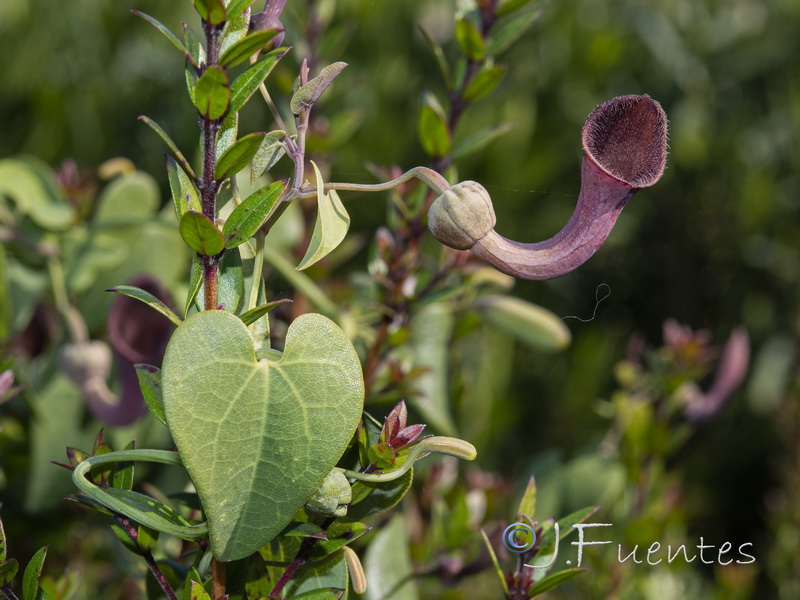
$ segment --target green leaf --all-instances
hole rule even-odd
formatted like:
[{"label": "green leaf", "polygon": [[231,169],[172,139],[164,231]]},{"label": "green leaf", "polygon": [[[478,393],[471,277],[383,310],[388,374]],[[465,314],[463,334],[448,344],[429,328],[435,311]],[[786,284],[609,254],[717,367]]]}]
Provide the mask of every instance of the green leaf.
[{"label": "green leaf", "polygon": [[502,16],[519,9],[532,2],[536,0],[502,0],[496,12],[497,17]]},{"label": "green leaf", "polygon": [[284,155],[286,151],[282,141],[285,136],[285,132],[280,130],[268,132],[251,162],[251,174],[250,179],[251,185],[277,162]]},{"label": "green leaf", "polygon": [[230,112],[237,112],[243,107],[253,94],[269,75],[277,64],[289,50],[285,48],[280,48],[272,51],[265,55],[260,57],[258,61],[252,65],[237,77],[231,85]]},{"label": "green leaf", "polygon": [[[134,223],[138,225],[144,220],[150,220],[161,204],[161,197],[158,184],[149,174],[139,171],[134,171],[117,177],[104,188],[97,200],[92,225],[101,225],[105,228],[110,225],[120,226]],[[94,236],[89,240],[90,244],[100,244],[101,233]],[[125,244],[121,244],[121,249],[125,257],[129,255],[128,249]],[[111,246],[116,246],[120,242],[113,236]]]},{"label": "green leaf", "polygon": [[509,48],[537,22],[542,17],[542,11],[534,11],[513,18],[499,27],[497,27],[489,41],[488,48],[488,54],[493,57],[499,56]]},{"label": "green leaf", "polygon": [[296,269],[302,270],[314,264],[326,256],[339,245],[346,236],[350,223],[350,217],[336,192],[332,190],[327,195],[323,193],[324,182],[316,164],[312,161],[311,163],[315,171],[317,186],[318,214],[311,240],[305,255]]},{"label": "green leaf", "polygon": [[184,310],[184,318],[188,315],[190,309],[195,302],[203,283],[203,272],[202,265],[197,255],[193,254],[192,259],[192,263],[190,272],[189,289],[187,296],[186,304]]},{"label": "green leaf", "polygon": [[571,568],[546,576],[531,587],[528,592],[528,597],[530,598],[544,593],[560,586],[567,581],[584,572],[589,570],[585,568]]},{"label": "green leaf", "polygon": [[116,292],[134,298],[143,302],[166,317],[176,325],[180,325],[182,321],[169,307],[151,293],[134,286],[122,285],[118,285],[105,291]]},{"label": "green leaf", "polygon": [[470,80],[462,96],[465,101],[474,101],[483,97],[493,91],[501,81],[505,75],[507,67],[502,65],[496,65],[490,66],[486,65]]},{"label": "green leaf", "polygon": [[[232,46],[246,37],[248,32],[250,20],[250,15],[248,11],[245,15],[246,10],[234,16],[227,14],[225,26],[219,39],[219,55],[223,55]],[[228,0],[224,0],[225,4],[229,4]]]},{"label": "green leaf", "polygon": [[224,247],[224,239],[221,233],[210,219],[201,213],[193,211],[187,211],[181,218],[179,225],[179,231],[181,236],[188,246],[198,253],[207,256],[213,256],[220,253]]},{"label": "green leaf", "polygon": [[200,115],[214,120],[223,116],[228,108],[230,96],[230,89],[228,77],[224,70],[216,66],[210,66],[199,78],[195,87],[192,100]]},{"label": "green leaf", "polygon": [[191,581],[191,587],[190,600],[212,600],[211,596],[206,592],[202,585],[196,581]]},{"label": "green leaf", "polygon": [[48,546],[44,546],[37,551],[31,559],[24,572],[22,587],[23,600],[37,600],[39,597],[39,581],[41,577],[44,562],[47,554]]},{"label": "green leaf", "polygon": [[184,34],[185,47],[188,49],[196,64],[199,65],[205,62],[205,48],[197,36],[188,24],[182,23]]},{"label": "green leaf", "polygon": [[181,218],[187,211],[202,212],[202,206],[199,192],[193,182],[179,164],[170,156],[166,155],[168,179],[177,218],[179,222]]},{"label": "green leaf", "polygon": [[157,531],[142,525],[137,526],[137,542],[140,549],[144,552],[152,552],[158,540],[160,532]]},{"label": "green leaf", "polygon": [[462,17],[456,24],[455,33],[456,40],[468,58],[473,61],[478,62],[484,59],[486,55],[486,43],[481,33],[475,24],[471,20],[466,17]]},{"label": "green leaf", "polygon": [[[131,490],[133,486],[134,476],[134,462],[129,462],[125,463],[121,462],[115,465],[112,481],[112,486],[116,488]],[[131,441],[125,448],[126,451],[134,448],[135,442]]]},{"label": "green leaf", "polygon": [[452,73],[449,64],[442,48],[421,26],[420,30],[435,59],[447,91],[452,92],[454,87]]},{"label": "green leaf", "polygon": [[0,197],[7,196],[14,201],[19,212],[30,217],[38,225],[47,230],[65,230],[72,224],[74,217],[74,209],[63,196],[49,167],[37,159],[1,159],[0,164]]},{"label": "green leaf", "polygon": [[281,536],[300,537],[304,538],[311,537],[319,539],[327,539],[325,532],[321,527],[312,523],[305,521],[293,521],[281,532]]},{"label": "green leaf", "polygon": [[453,149],[451,156],[454,161],[463,158],[481,150],[486,147],[499,137],[513,129],[512,123],[505,123],[507,124],[491,126],[473,133],[465,139]]},{"label": "green leaf", "polygon": [[283,299],[263,304],[252,309],[240,315],[240,318],[245,325],[249,326],[278,306],[282,304],[292,302],[290,299]]},{"label": "green leaf", "polygon": [[226,20],[226,9],[222,0],[193,0],[196,9],[201,18],[211,24],[214,25],[221,23]]},{"label": "green leaf", "polygon": [[535,480],[533,476],[531,476],[517,510],[517,515],[525,515],[531,519],[534,517],[535,513],[537,498],[537,488]]},{"label": "green leaf", "polygon": [[217,301],[226,311],[234,313],[238,310],[243,291],[243,273],[241,257],[238,249],[234,249],[229,251],[225,252],[220,261],[219,266],[217,288]]},{"label": "green leaf", "polygon": [[0,561],[0,593],[2,592],[2,588],[8,586],[15,577],[19,568],[18,560],[12,558],[12,559]]},{"label": "green leaf", "polygon": [[229,22],[235,19],[250,7],[255,0],[230,0],[227,7],[227,18]]},{"label": "green leaf", "polygon": [[156,419],[164,425],[168,427],[164,411],[161,384],[161,370],[151,365],[143,364],[134,364],[143,397],[150,411]]},{"label": "green leaf", "polygon": [[247,60],[249,57],[269,44],[274,37],[280,32],[276,29],[268,29],[255,31],[231,46],[227,51],[223,53],[219,63],[224,67],[229,68]]},{"label": "green leaf", "polygon": [[184,44],[164,25],[154,18],[137,10],[131,10],[132,13],[140,17],[151,24],[169,40],[187,59],[187,60],[194,61],[194,60],[191,54]]},{"label": "green leaf", "polygon": [[292,577],[284,590],[285,598],[293,600],[341,600],[347,596],[344,595],[349,585],[348,572],[343,555],[339,553],[333,557],[323,562],[319,566],[301,569]]},{"label": "green leaf", "polygon": [[419,596],[412,574],[405,522],[402,513],[396,513],[389,522],[378,530],[367,549],[363,562],[367,580],[367,590],[364,596],[365,600],[377,600],[387,598],[394,600],[418,600]]},{"label": "green leaf", "polygon": [[[532,564],[540,567],[536,569],[534,575],[535,579],[543,578],[548,569],[541,568],[541,566],[551,563],[553,555],[556,549],[556,529],[552,520],[543,523],[541,534],[539,537],[539,551],[532,561]],[[574,525],[585,521],[600,508],[596,506],[580,509],[558,520],[558,540],[561,540],[571,533]]]},{"label": "green leaf", "polygon": [[423,149],[429,156],[436,157],[446,156],[451,151],[451,136],[448,128],[446,115],[435,97],[427,91],[423,97],[423,102],[418,121],[418,136]]},{"label": "green leaf", "polygon": [[275,182],[256,191],[235,208],[224,224],[222,232],[227,249],[234,248],[245,242],[253,236],[265,220],[283,191],[284,185],[280,182]]},{"label": "green leaf", "polygon": [[222,157],[218,160],[214,170],[214,179],[221,180],[231,176],[245,167],[255,155],[259,148],[266,134],[264,133],[253,133],[243,137],[224,153]]},{"label": "green leaf", "polygon": [[341,62],[336,62],[323,68],[318,76],[299,88],[294,94],[290,102],[290,109],[293,114],[298,114],[314,105],[318,99],[347,65],[347,63]]},{"label": "green leaf", "polygon": [[551,312],[543,308],[520,299],[501,295],[482,296],[474,305],[480,312],[489,324],[513,336],[530,347],[549,352],[554,352],[562,350],[568,346],[571,340],[570,332],[561,319]]},{"label": "green leaf", "polygon": [[166,144],[186,171],[192,178],[197,178],[191,166],[179,149],[166,132],[155,122],[148,117],[143,115],[142,115],[137,118],[146,124],[157,133]]},{"label": "green leaf", "polygon": [[170,507],[149,496],[136,492],[128,490],[109,487],[102,489],[104,493],[109,495],[126,506],[132,507],[144,513],[152,520],[155,525],[167,531],[172,531],[174,524],[182,527],[191,525],[191,523]]},{"label": "green leaf", "polygon": [[5,561],[7,557],[7,543],[6,536],[2,519],[0,517],[0,562]]},{"label": "green leaf", "polygon": [[216,162],[236,143],[238,134],[238,113],[230,111],[222,122],[218,135],[215,153]]},{"label": "green leaf", "polygon": [[312,559],[319,560],[328,556],[350,542],[360,537],[372,528],[360,522],[339,522],[338,520],[327,529],[326,534],[327,540],[321,540],[316,543],[312,552]]},{"label": "green leaf", "polygon": [[254,552],[280,532],[323,482],[344,451],[360,419],[364,392],[359,359],[346,336],[333,322],[318,314],[304,314],[294,321],[287,332],[284,353],[279,360],[256,360],[252,336],[239,318],[224,311],[205,311],[189,317],[172,336],[165,354],[162,381],[167,419],[184,463],[198,491],[208,519],[212,552],[219,561],[240,559]]}]

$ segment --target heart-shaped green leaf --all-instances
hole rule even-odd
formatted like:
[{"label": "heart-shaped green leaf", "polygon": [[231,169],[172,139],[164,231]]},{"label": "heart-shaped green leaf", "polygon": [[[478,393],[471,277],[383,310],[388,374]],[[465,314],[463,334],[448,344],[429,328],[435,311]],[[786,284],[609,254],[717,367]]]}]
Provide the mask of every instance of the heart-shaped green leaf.
[{"label": "heart-shaped green leaf", "polygon": [[256,359],[253,340],[241,319],[225,311],[207,311],[191,316],[176,330],[166,350],[162,374],[163,399],[168,423],[185,465],[197,489],[208,520],[212,552],[219,561],[237,560],[254,552],[279,533],[318,488],[343,453],[361,417],[364,390],[359,360],[348,338],[332,321],[318,314],[304,314],[292,323],[287,333],[285,351],[278,361]]}]

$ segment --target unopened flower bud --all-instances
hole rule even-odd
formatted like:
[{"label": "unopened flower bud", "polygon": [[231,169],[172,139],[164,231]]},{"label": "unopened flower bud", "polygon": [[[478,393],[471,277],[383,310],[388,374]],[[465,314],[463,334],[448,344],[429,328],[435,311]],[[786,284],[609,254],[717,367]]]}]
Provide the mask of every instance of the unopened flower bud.
[{"label": "unopened flower bud", "polygon": [[496,223],[496,218],[490,196],[484,187],[475,181],[464,181],[453,186],[436,199],[430,207],[428,215],[428,227],[436,239],[449,247],[460,250],[467,250],[493,229]]}]

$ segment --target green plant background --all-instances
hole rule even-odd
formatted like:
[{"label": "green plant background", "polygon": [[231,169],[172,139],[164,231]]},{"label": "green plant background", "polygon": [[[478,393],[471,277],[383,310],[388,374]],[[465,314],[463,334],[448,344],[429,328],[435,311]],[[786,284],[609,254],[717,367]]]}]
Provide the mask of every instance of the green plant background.
[{"label": "green plant background", "polygon": [[[755,573],[725,575],[710,567],[692,570],[716,597],[793,598],[800,587],[797,499],[799,490],[796,364],[800,255],[800,84],[797,68],[800,4],[792,0],[565,0],[540,3],[542,18],[503,58],[510,71],[497,91],[468,109],[458,136],[498,122],[513,122],[513,129],[482,152],[458,163],[461,178],[482,181],[494,198],[500,233],[526,242],[547,238],[560,228],[573,209],[579,184],[579,131],[586,114],[603,100],[626,93],[648,93],[661,102],[671,120],[669,165],[662,182],[634,197],[607,244],[581,270],[553,282],[517,282],[514,293],[564,316],[592,317],[601,283],[611,288],[590,322],[568,319],[574,342],[564,353],[546,355],[498,332],[463,337],[454,350],[467,356],[478,343],[496,367],[481,381],[458,381],[474,393],[455,394],[458,433],[478,446],[480,468],[500,474],[510,486],[498,504],[512,505],[532,473],[540,486],[539,515],[559,515],[589,504],[613,504],[621,466],[604,459],[601,446],[610,424],[598,408],[618,387],[614,366],[626,356],[631,336],[638,335],[653,347],[660,345],[662,324],[667,318],[710,331],[719,345],[738,324],[749,330],[753,353],[750,376],[728,405],[669,460],[686,493],[681,510],[690,538],[753,541],[757,558]],[[110,157],[125,156],[156,178],[168,198],[161,141],[135,119],[143,113],[166,125],[180,147],[193,148],[196,130],[183,86],[182,63],[157,32],[130,16],[130,7],[146,12],[175,28],[190,12],[184,2],[79,0],[57,7],[47,0],[4,0],[0,5],[0,34],[8,51],[0,77],[0,157],[26,154],[56,165],[68,158],[88,172]],[[428,162],[414,133],[422,89],[444,96],[435,65],[417,27],[444,41],[451,38],[453,1],[320,0],[316,68],[339,59],[351,64],[315,111],[316,123],[328,132],[309,139],[311,154],[327,155],[334,180],[372,181],[364,162],[407,167]],[[7,529],[19,559],[26,559],[40,546],[66,535],[65,516],[76,512],[26,513],[23,472],[35,461],[62,459],[37,448],[32,457],[23,456],[25,433],[4,430],[0,452],[4,473],[0,490]],[[354,233],[369,237],[384,220],[384,203],[377,195],[346,199]],[[306,2],[290,2],[284,20],[289,41],[301,38]],[[602,597],[601,580],[590,574],[561,593],[565,597]],[[243,112],[243,130],[268,127],[267,111],[255,102]],[[270,84],[287,91],[294,76],[287,59]],[[65,396],[52,389],[53,403],[71,417]],[[363,251],[342,269],[363,269]],[[308,54],[301,41],[290,60]],[[644,565],[633,576],[651,577]]]}]

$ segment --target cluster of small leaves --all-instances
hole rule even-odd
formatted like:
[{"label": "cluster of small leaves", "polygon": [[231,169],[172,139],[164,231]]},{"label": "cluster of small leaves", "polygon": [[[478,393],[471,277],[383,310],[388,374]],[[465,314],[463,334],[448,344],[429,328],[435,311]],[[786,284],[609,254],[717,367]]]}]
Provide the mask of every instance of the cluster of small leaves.
[{"label": "cluster of small leaves", "polygon": [[[48,547],[44,546],[37,551],[26,566],[22,579],[22,593],[21,600],[51,600],[61,596],[57,594],[56,583],[50,579],[42,581],[42,572],[47,553]],[[19,570],[19,563],[15,558],[8,558],[6,538],[2,520],[0,518],[0,596],[5,600],[14,600],[18,598],[12,590],[12,583]]]},{"label": "cluster of small leaves", "polygon": [[437,169],[443,169],[453,161],[467,156],[482,149],[512,128],[510,123],[491,126],[473,133],[456,144],[454,140],[459,117],[468,106],[493,92],[505,77],[508,66],[497,62],[498,58],[534,25],[542,12],[528,7],[534,0],[476,0],[471,7],[456,16],[455,33],[458,55],[454,61],[449,61],[443,48],[423,28],[422,33],[437,63],[447,97],[447,111],[438,97],[430,91],[423,94],[417,128],[420,142],[425,152],[435,160]]},{"label": "cluster of small leaves", "polygon": [[521,600],[538,596],[554,589],[587,570],[579,567],[564,569],[553,572],[553,565],[559,542],[571,533],[573,526],[584,522],[596,512],[600,507],[586,507],[556,521],[549,519],[542,523],[532,519],[536,509],[537,489],[535,480],[531,477],[519,505],[514,522],[526,524],[536,535],[533,545],[524,552],[518,553],[514,569],[504,572],[488,537],[483,533],[485,543],[507,600]]}]

